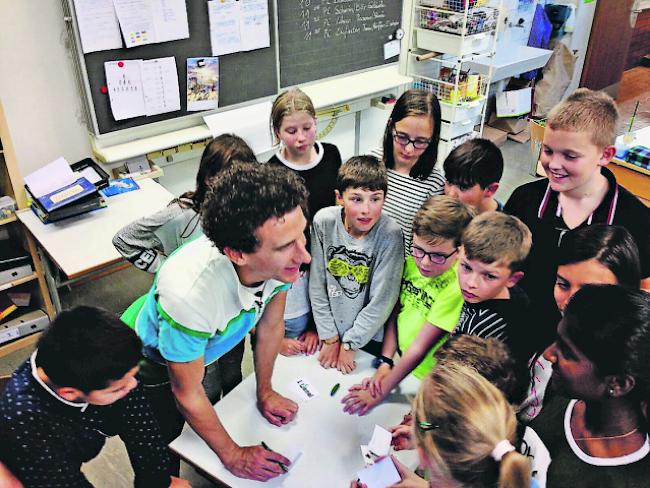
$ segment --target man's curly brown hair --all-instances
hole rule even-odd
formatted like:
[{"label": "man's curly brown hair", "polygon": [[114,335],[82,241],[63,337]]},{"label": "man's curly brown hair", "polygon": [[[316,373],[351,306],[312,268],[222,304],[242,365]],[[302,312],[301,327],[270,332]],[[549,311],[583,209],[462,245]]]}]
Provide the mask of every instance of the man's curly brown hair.
[{"label": "man's curly brown hair", "polygon": [[228,248],[247,253],[255,252],[260,243],[255,232],[271,217],[279,218],[300,206],[306,218],[308,217],[307,204],[308,193],[301,177],[288,170],[264,164],[238,162],[224,170],[212,179],[202,206],[202,224],[205,235],[220,249]]}]

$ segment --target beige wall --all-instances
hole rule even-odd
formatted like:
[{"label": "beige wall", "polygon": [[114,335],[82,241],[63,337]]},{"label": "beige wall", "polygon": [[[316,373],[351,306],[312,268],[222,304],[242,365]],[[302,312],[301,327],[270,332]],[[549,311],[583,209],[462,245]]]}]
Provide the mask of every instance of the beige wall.
[{"label": "beige wall", "polygon": [[0,0],[0,18],[2,22],[0,33],[0,92],[14,144],[20,170],[23,176],[61,155],[71,162],[90,156],[91,152],[86,129],[82,121],[81,96],[78,92],[73,70],[65,45],[65,28],[60,0]]}]

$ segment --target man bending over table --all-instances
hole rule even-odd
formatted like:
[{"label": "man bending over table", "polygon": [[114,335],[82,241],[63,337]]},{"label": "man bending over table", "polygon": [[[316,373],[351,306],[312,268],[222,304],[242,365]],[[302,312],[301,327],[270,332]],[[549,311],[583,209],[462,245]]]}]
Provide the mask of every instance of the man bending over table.
[{"label": "man bending over table", "polygon": [[225,466],[236,476],[263,481],[283,474],[279,463],[290,464],[288,459],[261,446],[238,446],[221,423],[204,388],[209,388],[209,377],[204,379],[206,368],[239,343],[256,326],[256,343],[254,351],[258,409],[271,424],[280,426],[293,420],[298,410],[297,404],[273,391],[271,384],[272,369],[284,334],[283,317],[287,288],[298,278],[301,265],[311,259],[305,247],[306,208],[307,192],[300,178],[288,171],[264,165],[239,163],[217,175],[210,186],[201,210],[204,235],[178,249],[163,264],[149,293],[131,305],[121,318],[136,330],[143,342],[144,359],[141,376],[166,441],[170,442],[181,433],[184,419],[219,457]]}]

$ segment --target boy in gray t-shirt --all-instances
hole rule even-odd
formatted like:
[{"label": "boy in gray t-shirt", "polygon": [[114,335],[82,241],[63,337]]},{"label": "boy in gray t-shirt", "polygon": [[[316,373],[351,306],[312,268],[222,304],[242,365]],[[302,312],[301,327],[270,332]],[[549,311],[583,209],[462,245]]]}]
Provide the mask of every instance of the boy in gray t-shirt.
[{"label": "boy in gray t-shirt", "polygon": [[319,337],[324,342],[318,360],[324,368],[336,368],[345,374],[355,369],[355,351],[361,348],[376,355],[380,354],[383,337],[383,327],[391,312],[399,294],[404,254],[402,231],[399,226],[382,211],[387,188],[387,174],[383,163],[373,156],[360,156],[352,158],[342,165],[338,173],[336,195],[338,206],[326,207],[316,214],[313,221],[311,249],[312,259],[309,289],[313,313]]}]

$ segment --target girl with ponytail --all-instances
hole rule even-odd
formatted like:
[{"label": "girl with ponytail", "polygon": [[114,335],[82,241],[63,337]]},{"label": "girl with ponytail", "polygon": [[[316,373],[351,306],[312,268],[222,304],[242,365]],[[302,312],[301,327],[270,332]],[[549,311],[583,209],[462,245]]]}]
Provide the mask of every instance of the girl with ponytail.
[{"label": "girl with ponytail", "polygon": [[521,488],[530,486],[530,466],[526,458],[515,451],[516,419],[513,409],[501,392],[474,369],[459,363],[440,364],[423,383],[414,403],[414,430],[416,442],[422,463],[431,473],[430,487],[466,487],[479,488],[496,486],[500,488]]},{"label": "girl with ponytail", "polygon": [[[514,409],[501,392],[473,368],[454,361],[437,365],[430,375],[424,379],[413,405],[413,432],[422,467],[429,472],[428,482],[410,471],[393,458],[402,480],[391,488],[421,487],[450,488],[527,488],[531,486],[531,469],[527,459],[516,451],[514,447],[517,425]],[[358,483],[352,483],[353,488],[364,486]]]}]

